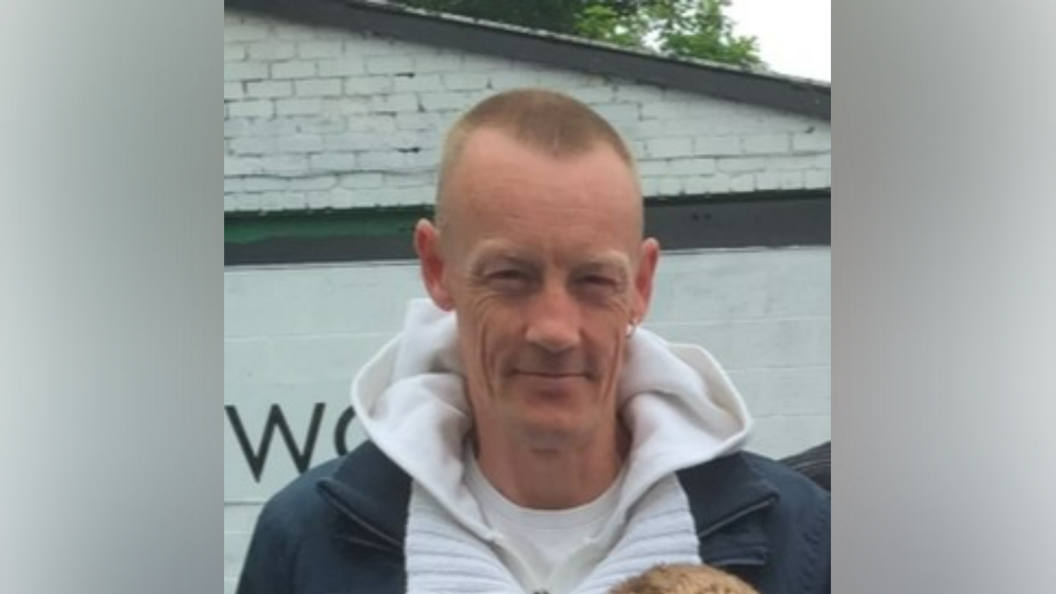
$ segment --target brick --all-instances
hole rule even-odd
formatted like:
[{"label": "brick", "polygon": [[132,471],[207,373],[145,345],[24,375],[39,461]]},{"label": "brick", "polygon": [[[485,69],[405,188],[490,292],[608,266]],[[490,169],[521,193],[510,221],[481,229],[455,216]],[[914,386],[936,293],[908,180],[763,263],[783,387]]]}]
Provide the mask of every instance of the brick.
[{"label": "brick", "polygon": [[540,76],[538,72],[530,69],[516,69],[505,72],[496,72],[489,75],[489,82],[492,89],[499,90],[503,90],[512,88],[538,86],[539,84]]},{"label": "brick", "polygon": [[296,81],[296,93],[298,96],[313,97],[325,97],[340,96],[342,93],[342,85],[340,79],[310,79]]},{"label": "brick", "polygon": [[615,101],[623,103],[636,103],[641,104],[658,102],[663,100],[663,95],[657,88],[638,85],[621,81],[617,81],[615,87]]},{"label": "brick", "polygon": [[376,56],[374,57],[368,57],[366,63],[366,71],[372,74],[393,74],[409,72],[415,72],[414,61],[412,58],[403,56]]},{"label": "brick", "polygon": [[327,153],[325,154],[312,155],[310,159],[310,166],[312,170],[321,171],[345,171],[357,169],[357,161],[355,153]]},{"label": "brick", "polygon": [[811,188],[827,188],[831,187],[831,172],[827,170],[813,170],[804,172],[804,186]]},{"label": "brick", "polygon": [[408,93],[404,94],[383,95],[372,97],[370,103],[370,111],[377,113],[386,113],[413,112],[418,111],[419,105],[417,96],[413,94]]},{"label": "brick", "polygon": [[247,89],[247,93],[251,96],[259,98],[272,98],[289,97],[294,93],[291,81],[264,81],[262,82],[252,82],[246,84]]},{"label": "brick", "polygon": [[344,118],[331,116],[318,116],[302,118],[296,123],[298,131],[308,134],[330,135],[344,133],[347,129],[347,124]]},{"label": "brick", "polygon": [[803,182],[803,177],[801,172],[797,171],[764,171],[756,174],[756,189],[761,190],[794,189],[802,188]]},{"label": "brick", "polygon": [[279,115],[309,115],[318,114],[322,108],[322,104],[320,99],[312,98],[296,98],[294,99],[282,99],[276,100],[276,110]]},{"label": "brick", "polygon": [[390,174],[385,174],[385,180],[383,186],[388,188],[403,187],[420,187],[422,186],[431,187],[435,186],[435,181],[432,173],[408,172],[395,172]]},{"label": "brick", "polygon": [[310,26],[291,23],[283,23],[275,28],[275,35],[278,39],[297,41],[303,41],[312,40],[318,38],[320,34],[320,29]]},{"label": "brick", "polygon": [[288,189],[289,182],[287,179],[274,177],[250,177],[245,179],[245,190],[249,192],[283,191]]},{"label": "brick", "polygon": [[675,196],[683,193],[683,188],[681,179],[667,176],[660,179],[657,188],[660,195],[667,196]]},{"label": "brick", "polygon": [[271,65],[271,77],[275,79],[295,79],[312,78],[316,76],[316,63],[305,61],[289,61],[285,62],[278,62]]},{"label": "brick", "polygon": [[439,167],[440,157],[440,152],[438,148],[424,148],[417,152],[405,153],[405,165],[410,168],[434,170]]},{"label": "brick", "polygon": [[237,81],[260,80],[266,79],[268,75],[268,70],[265,64],[250,62],[228,62],[224,64],[224,82]]},{"label": "brick", "polygon": [[283,119],[256,120],[245,120],[240,131],[241,135],[252,136],[282,136],[296,133],[296,127],[294,122]]},{"label": "brick", "polygon": [[426,73],[447,72],[459,72],[463,70],[463,59],[461,55],[453,54],[445,55],[421,56],[416,56],[413,71],[420,74]]},{"label": "brick", "polygon": [[396,128],[402,130],[412,130],[417,131],[422,130],[435,132],[445,128],[446,123],[445,118],[436,113],[424,112],[418,112],[416,113],[402,113],[396,114],[395,118]]},{"label": "brick", "polygon": [[443,75],[443,84],[446,89],[455,91],[466,90],[476,90],[488,88],[489,79],[488,75],[476,73],[453,73]]},{"label": "brick", "polygon": [[592,105],[593,109],[610,122],[616,124],[623,122],[637,122],[640,118],[640,110],[639,105],[628,103],[609,103],[605,104],[598,104]]},{"label": "brick", "polygon": [[345,96],[341,97],[320,99],[321,103],[322,114],[333,117],[338,116],[363,116],[369,113],[369,97],[361,96]]},{"label": "brick", "polygon": [[351,132],[385,133],[397,130],[396,122],[398,117],[404,117],[411,114],[378,114],[367,116],[353,116],[345,119],[347,129]]},{"label": "brick", "polygon": [[409,92],[439,92],[444,90],[441,76],[437,74],[425,74],[427,75],[403,76],[395,77],[392,83],[392,90],[398,93]]},{"label": "brick", "polygon": [[714,182],[715,176],[699,177],[689,177],[683,178],[683,189],[686,194],[701,194],[709,192],[716,192],[729,191],[726,189],[720,189],[716,190]]},{"label": "brick", "polygon": [[246,49],[244,45],[226,44],[225,42],[224,51],[224,61],[226,62],[243,61],[246,57]]},{"label": "brick", "polygon": [[730,173],[739,173],[759,171],[766,169],[767,159],[760,157],[749,157],[747,158],[724,158],[718,159],[718,169],[723,172]]},{"label": "brick", "polygon": [[792,147],[794,151],[803,152],[831,151],[831,134],[826,134],[818,132],[795,134],[792,139]]},{"label": "brick", "polygon": [[368,150],[377,146],[378,136],[364,133],[345,133],[341,134],[329,135],[324,138],[324,150],[338,152],[346,151],[355,152]]},{"label": "brick", "polygon": [[274,155],[263,157],[261,161],[262,168],[271,173],[289,173],[302,172],[308,170],[308,161],[307,157],[299,155]]},{"label": "brick", "polygon": [[344,89],[346,95],[372,95],[392,92],[394,82],[393,77],[385,76],[386,77],[375,76],[371,77],[352,77],[344,80]]},{"label": "brick", "polygon": [[686,102],[659,101],[642,103],[641,113],[643,119],[666,119],[685,118],[688,114],[693,112],[694,104]]},{"label": "brick", "polygon": [[292,153],[308,153],[319,152],[323,150],[323,140],[321,136],[315,135],[305,135],[301,134],[280,139],[277,144],[279,150]]},{"label": "brick", "polygon": [[815,156],[814,160],[814,164],[815,168],[823,169],[827,170],[831,170],[831,152],[820,155]]},{"label": "brick", "polygon": [[742,137],[742,149],[747,154],[766,154],[787,153],[790,149],[790,142],[789,135],[785,134],[780,134],[772,135],[768,134],[766,135],[755,135]]},{"label": "brick", "polygon": [[229,176],[250,175],[261,171],[261,163],[259,159],[253,158],[225,156],[224,161],[224,175]]},{"label": "brick", "polygon": [[231,139],[231,148],[234,153],[238,154],[257,155],[270,154],[278,151],[278,140],[274,137],[243,137]]},{"label": "brick", "polygon": [[733,192],[752,192],[756,190],[756,181],[755,174],[748,173],[730,177],[730,190]]},{"label": "brick", "polygon": [[397,151],[376,151],[378,152],[365,153],[360,156],[359,162],[361,169],[372,171],[390,171],[407,167],[405,154]]},{"label": "brick", "polygon": [[816,164],[814,156],[796,155],[786,155],[780,156],[770,157],[766,159],[766,168],[775,171],[801,171],[814,169]]},{"label": "brick", "polygon": [[333,175],[315,175],[310,176],[291,178],[289,182],[289,189],[295,191],[318,191],[329,190],[335,187],[337,183],[337,177]]},{"label": "brick", "polygon": [[373,188],[379,188],[383,186],[384,176],[380,173],[354,173],[341,176],[339,184],[343,187],[354,189]]},{"label": "brick", "polygon": [[683,157],[693,155],[693,141],[689,138],[683,137],[681,138],[670,138],[654,139],[646,141],[645,148],[646,154],[652,157],[658,158],[675,157]]},{"label": "brick", "polygon": [[265,118],[274,116],[274,107],[271,101],[267,100],[259,100],[257,101],[247,101],[233,102],[229,104],[229,116],[233,118],[243,118],[254,117]]},{"label": "brick", "polygon": [[344,77],[364,74],[365,70],[364,66],[361,60],[351,57],[346,57],[341,59],[318,61],[318,75],[322,77]]},{"label": "brick", "polygon": [[[347,209],[356,206],[356,192],[342,188],[335,188],[327,192],[327,197],[330,207],[338,209]],[[309,204],[313,200],[309,197]]]},{"label": "brick", "polygon": [[269,33],[265,27],[256,25],[244,24],[245,25],[224,26],[224,38],[225,42],[232,41],[232,42],[243,41],[256,41],[266,39]]},{"label": "brick", "polygon": [[705,136],[694,139],[694,149],[696,154],[707,156],[741,155],[741,145],[740,138],[736,136]]},{"label": "brick", "polygon": [[691,158],[689,159],[676,159],[671,162],[669,171],[674,175],[683,176],[689,175],[696,176],[710,175],[716,171],[716,163],[715,159],[707,158]]},{"label": "brick", "polygon": [[224,100],[236,100],[241,99],[245,96],[243,85],[241,82],[235,82],[231,83],[224,83]]},{"label": "brick", "polygon": [[614,101],[614,88],[606,86],[598,86],[600,87],[580,88],[574,89],[569,93],[579,100],[587,104],[602,103],[610,103]]},{"label": "brick", "polygon": [[225,194],[245,191],[245,184],[243,178],[234,177],[236,178],[225,177],[224,182],[224,190]]},{"label": "brick", "polygon": [[643,176],[661,176],[668,173],[669,164],[668,160],[658,159],[639,160],[638,167],[639,174]]},{"label": "brick", "polygon": [[289,42],[285,42],[275,39],[270,39],[263,42],[251,44],[247,46],[249,55],[253,60],[270,61],[286,60],[295,57],[295,45]]},{"label": "brick", "polygon": [[302,58],[333,58],[340,57],[344,51],[343,44],[339,41],[323,41],[310,41],[302,42],[297,44],[297,53]]},{"label": "brick", "polygon": [[728,175],[716,174],[708,178],[708,191],[714,193],[719,193],[732,191],[731,186],[730,188],[731,181]]},{"label": "brick", "polygon": [[471,98],[468,93],[460,92],[444,92],[440,93],[423,93],[419,96],[422,107],[428,111],[432,111],[449,109],[454,110],[461,110],[467,108],[471,103]]}]

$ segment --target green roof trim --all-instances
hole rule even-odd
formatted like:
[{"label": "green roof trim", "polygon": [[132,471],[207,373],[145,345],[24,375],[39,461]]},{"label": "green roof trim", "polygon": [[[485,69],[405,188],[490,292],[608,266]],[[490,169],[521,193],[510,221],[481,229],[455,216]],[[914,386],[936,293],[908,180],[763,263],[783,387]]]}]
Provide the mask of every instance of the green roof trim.
[{"label": "green roof trim", "polygon": [[371,237],[398,235],[409,236],[418,220],[432,216],[432,206],[409,206],[405,207],[377,207],[335,210],[293,211],[265,213],[226,213],[224,223],[224,244],[248,244],[275,239],[288,238]]}]

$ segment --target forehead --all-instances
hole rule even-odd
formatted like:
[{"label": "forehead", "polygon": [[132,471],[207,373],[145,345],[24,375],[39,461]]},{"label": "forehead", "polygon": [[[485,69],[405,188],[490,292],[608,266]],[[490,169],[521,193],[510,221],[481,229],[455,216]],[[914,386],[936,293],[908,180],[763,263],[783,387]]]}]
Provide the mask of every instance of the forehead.
[{"label": "forehead", "polygon": [[466,140],[461,158],[451,173],[445,204],[446,217],[458,239],[471,239],[477,242],[496,236],[513,240],[560,241],[592,245],[610,242],[624,246],[641,235],[641,198],[634,172],[611,147],[600,144],[581,154],[557,156],[524,146],[500,132],[481,129]]}]

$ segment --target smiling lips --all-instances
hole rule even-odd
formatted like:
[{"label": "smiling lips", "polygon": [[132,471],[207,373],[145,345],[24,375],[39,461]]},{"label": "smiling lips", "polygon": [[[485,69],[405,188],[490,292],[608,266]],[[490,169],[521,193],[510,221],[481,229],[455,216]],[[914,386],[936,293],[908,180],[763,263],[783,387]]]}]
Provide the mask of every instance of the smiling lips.
[{"label": "smiling lips", "polygon": [[578,377],[585,377],[587,374],[583,372],[548,372],[532,371],[518,370],[516,374],[549,379],[560,379]]}]

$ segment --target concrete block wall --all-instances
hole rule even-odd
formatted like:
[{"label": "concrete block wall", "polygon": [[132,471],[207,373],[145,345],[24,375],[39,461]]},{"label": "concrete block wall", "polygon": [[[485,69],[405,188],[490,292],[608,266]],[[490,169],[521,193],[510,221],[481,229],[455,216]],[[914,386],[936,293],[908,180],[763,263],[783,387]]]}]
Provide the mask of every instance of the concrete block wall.
[{"label": "concrete block wall", "polygon": [[[666,253],[661,257],[652,309],[644,325],[673,341],[693,342],[707,347],[731,374],[758,423],[750,449],[777,457],[795,452],[830,438],[830,251],[826,248],[789,248]],[[324,404],[312,464],[335,456],[340,411],[348,405],[349,382],[357,369],[399,329],[406,300],[424,296],[416,266],[409,262],[333,266],[242,268],[225,270],[225,405],[237,406],[248,433],[258,442],[268,405],[282,405],[298,444],[305,444],[312,408]],[[229,420],[225,417],[225,593],[233,591],[260,503],[297,473],[277,434],[260,483],[255,482],[237,445]],[[363,437],[354,424],[343,437],[350,447]]]},{"label": "concrete block wall", "polygon": [[478,100],[500,90],[526,86],[540,86],[563,90],[591,105],[615,124],[640,160],[644,194],[650,196],[831,187],[831,130],[829,122],[610,77],[565,70],[487,55],[467,53],[365,34],[309,27],[226,11],[224,87],[225,207],[228,212],[421,204],[432,202],[441,135],[460,113]]}]

